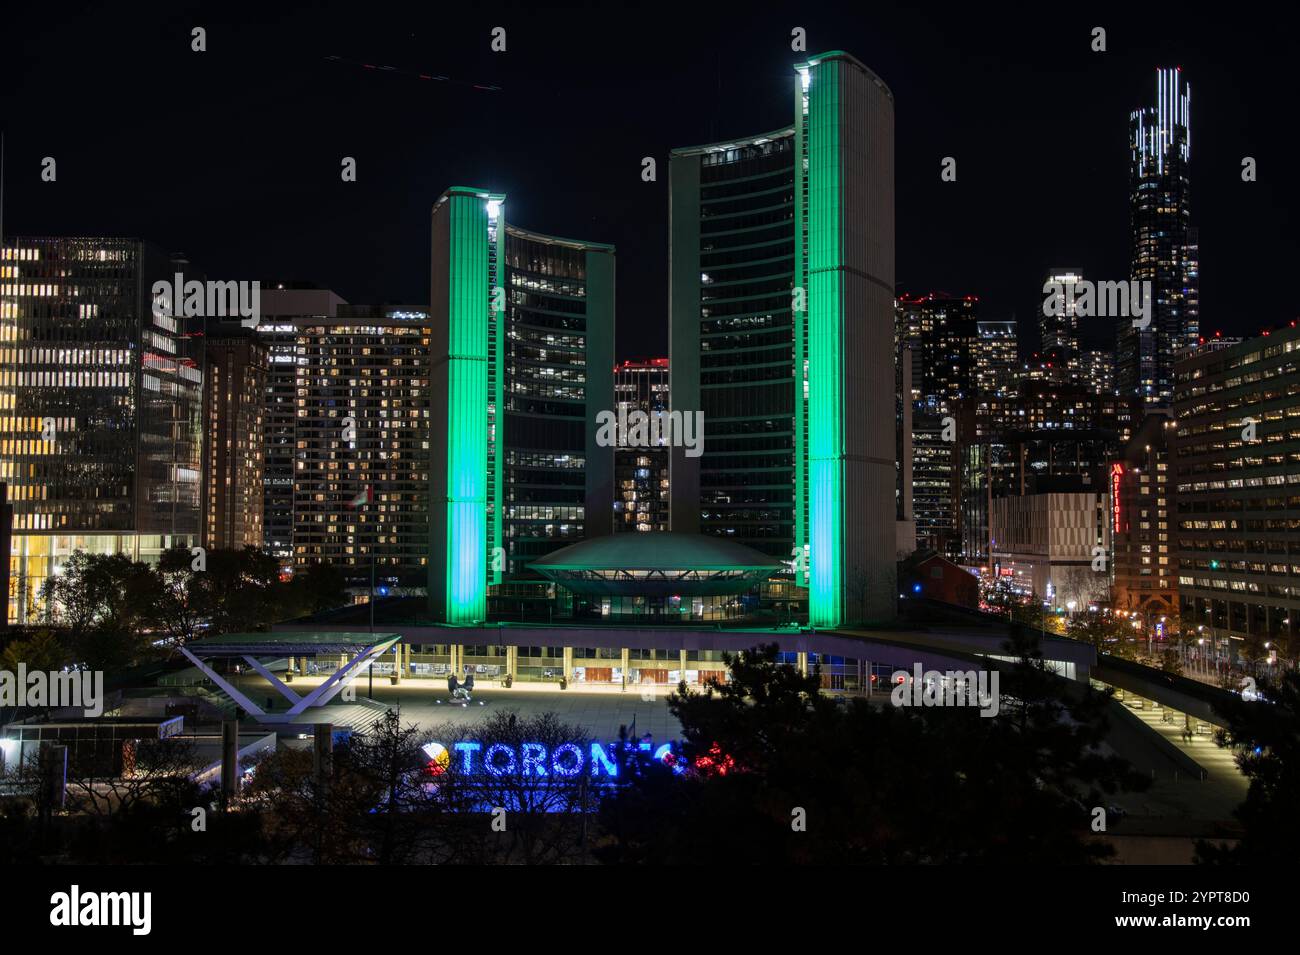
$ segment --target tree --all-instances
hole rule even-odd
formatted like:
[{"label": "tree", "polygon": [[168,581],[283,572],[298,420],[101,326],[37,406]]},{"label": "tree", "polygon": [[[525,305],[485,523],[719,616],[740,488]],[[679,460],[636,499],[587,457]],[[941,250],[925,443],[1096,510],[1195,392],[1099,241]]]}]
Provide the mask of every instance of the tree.
[{"label": "tree", "polygon": [[173,646],[183,646],[195,638],[212,616],[215,594],[206,572],[198,572],[194,569],[191,549],[178,545],[161,554],[156,573],[156,589],[151,610],[155,626],[167,634]]},{"label": "tree", "polygon": [[1089,611],[1075,614],[1071,618],[1066,629],[1066,635],[1071,638],[1093,646],[1098,654],[1109,653],[1128,658],[1132,656],[1131,630],[1123,619],[1102,611]]},{"label": "tree", "polygon": [[29,637],[11,640],[0,654],[0,669],[15,672],[20,664],[25,664],[29,671],[59,671],[69,662],[69,652],[55,633],[49,630],[39,630]]},{"label": "tree", "polygon": [[331,806],[332,776],[319,780],[313,776],[313,752],[305,749],[280,747],[255,759],[251,783],[240,793],[239,812],[260,814],[264,821],[263,829],[270,856],[289,863],[310,863],[355,862],[361,858],[352,827],[352,815],[339,812],[343,800],[336,799]]},{"label": "tree", "polygon": [[174,802],[179,793],[191,791],[191,778],[201,766],[190,740],[182,735],[158,739],[145,739],[123,742],[123,763],[120,769],[94,758],[80,770],[74,765],[65,792],[69,811],[104,817],[131,810],[141,802]]},{"label": "tree", "polygon": [[1031,593],[1027,600],[1011,603],[1008,608],[1008,616],[1012,623],[1033,629],[1045,630],[1046,626],[1046,619],[1049,615],[1045,610],[1041,597],[1035,593]]},{"label": "tree", "polygon": [[680,762],[673,769],[648,765],[602,803],[600,817],[604,837],[596,852],[601,861],[617,863],[698,863],[701,846],[729,863],[1064,863],[1093,861],[1109,852],[1091,838],[1082,804],[1097,805],[1105,793],[1142,788],[1146,780],[1098,746],[1105,732],[1104,696],[1055,676],[1042,661],[1035,632],[1018,627],[1004,652],[1017,662],[1002,669],[1001,712],[988,717],[972,706],[915,707],[871,704],[858,698],[843,705],[818,692],[819,676],[779,662],[775,645],[727,657],[732,679],[697,693],[683,688],[669,699],[685,735]]},{"label": "tree", "polygon": [[1249,663],[1256,664],[1269,659],[1269,648],[1265,644],[1271,642],[1262,635],[1256,632],[1248,634],[1239,647],[1237,651],[1240,658]]},{"label": "tree", "polygon": [[1108,599],[1108,576],[1103,572],[1095,571],[1089,566],[1070,566],[1061,571],[1061,579],[1057,588],[1056,605],[1060,606],[1073,600],[1085,609],[1090,604],[1100,604]]},{"label": "tree", "polygon": [[279,563],[273,556],[252,547],[239,550],[215,550],[208,553],[205,581],[212,593],[209,603],[211,633],[226,633],[251,631],[283,618],[277,611],[282,587],[279,581]]},{"label": "tree", "polygon": [[1260,680],[1258,700],[1247,700],[1237,697],[1217,708],[1227,727],[1216,734],[1217,745],[1234,750],[1235,763],[1250,782],[1245,800],[1234,812],[1244,831],[1236,846],[1219,846],[1206,842],[1197,843],[1197,862],[1220,864],[1289,864],[1300,850],[1300,820],[1294,810],[1300,798],[1300,671],[1288,670],[1277,680]]},{"label": "tree", "polygon": [[[1002,709],[993,725],[986,776],[1011,797],[1037,809],[1040,819],[1027,812],[1020,839],[1034,841],[1033,831],[1042,824],[1049,833],[1052,820],[1071,817],[1080,804],[1091,808],[1102,804],[1103,798],[1122,791],[1139,792],[1148,788],[1150,780],[1133,770],[1122,757],[1107,754],[1102,745],[1110,726],[1105,713],[1113,691],[1099,692],[1056,676],[1044,661],[1036,633],[1013,627],[1002,654],[1015,658],[1009,669],[1002,671]],[[1057,847],[1062,853],[1061,861],[1082,861],[1105,854],[1094,844],[1074,845],[1059,839]],[[1049,862],[1051,853],[1040,857]]]},{"label": "tree", "polygon": [[[552,713],[523,717],[512,711],[501,711],[470,727],[444,727],[433,735],[453,754],[457,742],[471,740],[478,744],[478,764],[467,771],[459,758],[431,767],[437,810],[457,822],[448,829],[450,857],[459,862],[540,865],[587,861],[583,838],[589,809],[595,809],[601,797],[584,771],[566,775],[543,763],[541,773],[525,762],[527,747],[534,747],[533,756],[545,752],[547,760],[567,744],[587,751],[592,744],[583,728],[565,723]],[[493,747],[501,747],[510,757],[493,759]]]},{"label": "tree", "polygon": [[[884,622],[878,618],[872,618],[868,611],[874,593],[882,593],[888,596],[890,608],[896,607],[895,597],[899,584],[897,567],[891,566],[882,570],[871,571],[855,564],[846,574],[846,588],[848,596],[846,611],[857,624],[862,625],[878,624]],[[890,610],[890,617],[894,617],[894,611]]]},{"label": "tree", "polygon": [[312,751],[280,749],[257,761],[252,783],[240,797],[240,811],[259,811],[265,819],[263,830],[271,855],[288,861],[321,864],[421,864],[449,861],[447,819],[428,771],[429,758],[423,749],[429,734],[401,721],[397,713],[390,709],[372,728],[337,747],[320,775],[316,775]]},{"label": "tree", "polygon": [[342,573],[332,565],[325,563],[315,563],[309,565],[294,575],[289,585],[284,604],[285,616],[299,616],[311,613],[317,613],[346,605],[349,600],[346,588],[346,581]]},{"label": "tree", "polygon": [[[48,630],[40,630],[27,639],[12,639],[0,654],[0,670],[16,673],[20,665],[25,665],[28,672],[38,671],[51,672],[62,670],[69,661],[68,650],[54,633]],[[6,722],[21,709],[16,706],[12,708],[0,707],[0,726]]]},{"label": "tree", "polygon": [[[391,709],[374,727],[335,750],[328,775],[317,779],[309,751],[280,750],[259,761],[240,808],[264,814],[266,840],[275,856],[297,862],[398,864],[457,863],[550,864],[585,860],[582,837],[587,819],[582,807],[597,805],[598,793],[588,791],[589,779],[582,773],[537,772],[523,761],[526,745],[551,754],[566,744],[579,744],[586,737],[581,728],[563,723],[553,713],[524,718],[506,710],[473,727],[449,725],[432,732],[405,725]],[[477,746],[474,764],[466,768],[460,757],[450,758],[457,742],[472,741]],[[512,762],[485,763],[496,744],[510,750]],[[425,747],[436,738],[447,754],[439,761]]]},{"label": "tree", "polygon": [[429,758],[422,747],[428,740],[428,733],[410,725],[403,726],[397,713],[390,709],[367,733],[355,739],[337,757],[343,775],[361,782],[350,790],[370,804],[369,811],[360,811],[355,819],[358,834],[366,846],[371,860],[378,864],[396,864],[433,861],[428,856],[436,850],[437,843],[430,838],[437,833],[426,816],[433,807],[433,795],[427,770]]},{"label": "tree", "polygon": [[78,551],[72,554],[61,573],[46,578],[40,592],[47,624],[67,627],[74,655],[91,669],[120,669],[136,663],[151,654],[152,650],[145,629],[156,594],[156,581],[149,566],[120,554],[94,554]]}]

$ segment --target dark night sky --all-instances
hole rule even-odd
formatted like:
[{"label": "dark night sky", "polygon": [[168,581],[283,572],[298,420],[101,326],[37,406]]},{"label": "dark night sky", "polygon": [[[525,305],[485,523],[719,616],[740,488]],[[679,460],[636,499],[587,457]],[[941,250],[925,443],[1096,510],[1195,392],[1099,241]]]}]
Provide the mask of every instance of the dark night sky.
[{"label": "dark night sky", "polygon": [[[1263,16],[1208,20],[1166,8],[1148,21],[1130,5],[1045,14],[1023,5],[996,14],[981,4],[946,12],[885,11],[880,4],[790,4],[764,11],[752,4],[613,5],[469,4],[450,14],[438,4],[259,5],[244,9],[181,2],[146,11],[77,3],[26,4],[5,14],[0,113],[6,136],[5,234],[134,234],[184,252],[212,278],[300,278],[333,288],[352,303],[428,300],[429,207],[448,184],[484,186],[508,193],[507,218],[526,228],[618,246],[618,352],[621,357],[667,352],[667,155],[669,148],[783,127],[792,117],[790,27],[807,28],[810,52],[845,48],[875,70],[896,94],[898,290],[978,294],[984,318],[1019,316],[1028,348],[1047,268],[1074,264],[1096,279],[1127,279],[1127,119],[1130,109],[1153,102],[1156,65],[1181,65],[1193,91],[1193,221],[1200,227],[1203,328],[1251,334],[1297,315],[1280,282],[1296,273],[1293,82],[1297,43]],[[1259,182],[1242,183],[1239,164],[1247,154],[1259,160]],[[340,158],[357,157],[359,182],[340,182]],[[1091,27],[1107,27],[1108,53],[1089,51]],[[659,158],[659,182],[641,182],[640,159]],[[190,52],[190,27],[208,30],[208,53]],[[489,51],[491,27],[507,28],[508,53]],[[57,158],[58,183],[39,182],[40,160]],[[957,157],[958,182],[940,182],[940,159]],[[1108,344],[1110,328],[1085,325],[1085,341]],[[395,70],[370,70],[329,61],[331,55]],[[419,80],[418,73],[450,75],[456,83]]]}]

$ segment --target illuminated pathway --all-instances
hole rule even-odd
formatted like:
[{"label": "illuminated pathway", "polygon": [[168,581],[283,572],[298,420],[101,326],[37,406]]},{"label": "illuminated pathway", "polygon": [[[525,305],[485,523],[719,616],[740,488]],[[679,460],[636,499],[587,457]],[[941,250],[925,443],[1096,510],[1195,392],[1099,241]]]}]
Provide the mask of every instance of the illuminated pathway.
[{"label": "illuminated pathway", "polygon": [[[1181,737],[1184,714],[1170,707],[1161,707],[1131,692],[1120,692],[1117,696],[1120,705],[1139,722],[1140,726],[1113,719],[1108,741],[1115,750],[1126,749],[1126,738],[1142,729],[1151,732],[1191,759],[1208,773],[1206,780],[1195,780],[1185,773],[1172,774],[1164,768],[1158,771],[1149,789],[1144,792],[1118,796],[1112,801],[1133,815],[1118,828],[1121,833],[1158,832],[1208,833],[1211,823],[1231,823],[1233,809],[1245,799],[1248,782],[1236,767],[1230,750],[1217,747],[1211,732],[1197,735],[1189,743]],[[1165,713],[1170,716],[1171,722],[1164,722]],[[1138,765],[1139,770],[1146,772],[1148,767]],[[1193,717],[1193,728],[1200,721]]]},{"label": "illuminated pathway", "polygon": [[[445,680],[404,679],[399,686],[392,686],[386,678],[375,677],[373,695],[376,703],[398,707],[403,720],[427,729],[452,723],[478,724],[501,710],[515,711],[523,718],[552,712],[564,722],[581,726],[598,738],[615,739],[620,725],[630,725],[635,717],[637,735],[651,734],[658,741],[678,738],[681,727],[667,710],[665,689],[652,701],[643,700],[638,688],[629,687],[625,693],[611,686],[594,692],[590,689],[559,691],[554,684],[518,684],[509,690],[490,685],[476,687],[469,706],[450,702]],[[304,722],[327,721],[340,707],[330,706],[316,709],[306,715]],[[361,703],[367,695],[367,680],[363,675],[355,683],[357,702]],[[320,682],[318,677],[295,678],[292,685],[310,687]],[[248,690],[257,700],[266,697],[268,687]],[[246,677],[246,687],[256,687],[258,682]]]}]

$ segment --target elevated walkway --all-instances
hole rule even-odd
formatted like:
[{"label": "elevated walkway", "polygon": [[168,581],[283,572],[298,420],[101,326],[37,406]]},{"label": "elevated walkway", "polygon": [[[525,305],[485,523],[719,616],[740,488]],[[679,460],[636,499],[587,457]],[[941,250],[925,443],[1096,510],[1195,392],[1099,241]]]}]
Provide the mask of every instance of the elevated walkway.
[{"label": "elevated walkway", "polygon": [[[402,639],[399,633],[312,632],[247,633],[215,636],[180,648],[182,653],[208,678],[255,720],[264,723],[309,723],[308,712],[326,705],[369,663],[388,651]],[[323,654],[338,655],[343,661],[336,671],[304,695],[298,694],[261,661],[259,657],[314,657]],[[207,664],[208,659],[241,659],[268,682],[270,686],[291,704],[285,713],[270,712],[259,705]]]}]

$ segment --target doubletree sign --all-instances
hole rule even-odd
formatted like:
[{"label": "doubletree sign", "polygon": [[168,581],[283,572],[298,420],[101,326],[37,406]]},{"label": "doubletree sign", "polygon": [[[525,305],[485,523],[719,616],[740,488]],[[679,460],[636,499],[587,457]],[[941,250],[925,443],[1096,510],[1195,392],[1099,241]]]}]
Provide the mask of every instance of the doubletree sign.
[{"label": "doubletree sign", "polygon": [[[473,739],[453,743],[450,749],[439,742],[430,742],[423,747],[430,760],[430,771],[435,774],[447,771],[456,758],[459,771],[468,775],[487,773],[494,776],[512,776],[573,778],[585,772],[592,778],[618,779],[618,743],[613,744],[565,742],[550,749],[543,743],[525,742],[516,746],[500,742],[487,745]],[[650,740],[644,739],[632,744],[638,752],[651,753],[653,758],[672,766],[676,772],[685,772],[684,762],[675,756],[672,743],[663,743],[656,748]]]}]

